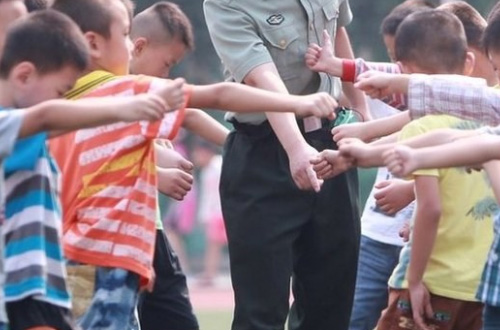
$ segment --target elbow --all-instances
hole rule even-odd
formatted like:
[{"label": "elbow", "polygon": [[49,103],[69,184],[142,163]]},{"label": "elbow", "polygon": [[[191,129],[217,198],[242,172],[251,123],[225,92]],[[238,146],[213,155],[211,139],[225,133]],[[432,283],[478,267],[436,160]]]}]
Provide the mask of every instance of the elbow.
[{"label": "elbow", "polygon": [[438,224],[442,214],[442,210],[440,205],[436,203],[431,203],[425,204],[421,206],[426,219],[430,222]]}]

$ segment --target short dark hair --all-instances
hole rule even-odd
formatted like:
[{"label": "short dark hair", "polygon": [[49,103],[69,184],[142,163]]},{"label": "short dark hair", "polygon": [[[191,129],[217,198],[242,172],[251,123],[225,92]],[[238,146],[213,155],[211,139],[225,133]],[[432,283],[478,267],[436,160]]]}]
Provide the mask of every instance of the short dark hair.
[{"label": "short dark hair", "polygon": [[32,11],[47,9],[48,7],[48,1],[46,0],[24,0],[25,4],[28,11],[29,12],[34,12]]},{"label": "short dark hair", "polygon": [[146,9],[135,16],[132,22],[132,38],[139,37],[154,38],[154,34],[158,31],[153,31],[154,24],[150,21],[156,19],[162,28],[162,32],[166,33],[168,40],[175,39],[181,41],[188,50],[194,50],[194,42],[193,29],[189,19],[179,7],[179,6],[173,3],[165,1],[161,1]]},{"label": "short dark hair", "polygon": [[467,50],[467,44],[464,29],[462,24],[456,16],[445,11],[437,10],[431,10],[413,13],[402,22],[397,31],[395,39],[395,54],[396,60],[404,62],[416,64],[421,68],[433,73],[456,73],[462,70],[465,62]]},{"label": "short dark hair", "polygon": [[407,0],[398,5],[392,9],[390,13],[384,18],[381,24],[381,33],[384,35],[395,36],[397,29],[401,23],[406,17],[415,12],[420,10],[427,9],[432,9],[436,7],[432,2],[425,0]]},{"label": "short dark hair", "polygon": [[482,50],[482,41],[483,35],[487,25],[486,21],[477,10],[465,1],[454,1],[452,2],[445,3],[436,8],[439,10],[443,10],[453,14],[462,22],[465,32],[467,40],[468,45],[477,49]]},{"label": "short dark hair", "polygon": [[25,18],[13,23],[8,30],[3,54],[0,60],[0,78],[6,78],[14,66],[25,61],[33,63],[37,70],[42,74],[57,71],[68,65],[72,66],[79,70],[83,71],[88,65],[90,60],[88,47],[86,41],[76,25],[69,18],[62,14],[52,10],[44,10],[30,14]]},{"label": "short dark hair", "polygon": [[[110,0],[55,0],[52,8],[61,12],[69,16],[79,26],[83,33],[90,32],[94,32],[106,38],[111,37],[111,32],[112,14],[109,8]],[[131,0],[119,0],[126,6],[130,19],[132,18],[134,6]]]},{"label": "short dark hair", "polygon": [[483,45],[484,49],[487,54],[492,51],[500,51],[500,2],[496,2],[498,3],[493,7],[488,16],[487,25],[483,35]]}]

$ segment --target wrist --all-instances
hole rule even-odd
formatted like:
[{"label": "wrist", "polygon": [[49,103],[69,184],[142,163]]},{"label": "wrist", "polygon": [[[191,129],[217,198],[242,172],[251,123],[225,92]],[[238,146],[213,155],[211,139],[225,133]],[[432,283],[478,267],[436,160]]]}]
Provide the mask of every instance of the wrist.
[{"label": "wrist", "polygon": [[342,61],[341,59],[340,72],[339,77],[340,77],[342,81],[350,82],[354,82],[356,78],[356,64],[355,60],[349,59],[343,59]]},{"label": "wrist", "polygon": [[392,79],[391,82],[390,86],[393,93],[398,93],[407,95],[408,93],[409,84],[410,76],[406,74],[398,74],[396,79]]}]

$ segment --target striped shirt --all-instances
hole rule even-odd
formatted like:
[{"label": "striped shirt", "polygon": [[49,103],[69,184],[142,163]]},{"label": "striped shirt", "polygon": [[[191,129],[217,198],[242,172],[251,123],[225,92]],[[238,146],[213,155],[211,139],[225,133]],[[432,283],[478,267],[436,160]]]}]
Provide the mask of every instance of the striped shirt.
[{"label": "striped shirt", "polygon": [[61,212],[58,194],[58,170],[46,147],[46,134],[42,133],[37,135],[18,141],[12,154],[5,161],[6,204],[5,211],[5,222],[2,227],[2,236],[5,240],[4,259],[5,282],[4,286],[5,302],[11,302],[20,300],[30,296],[36,299],[67,308],[71,307],[66,282],[65,262],[62,251],[62,225]]},{"label": "striped shirt", "polygon": [[[63,176],[64,244],[66,256],[75,262],[105,267],[122,268],[140,275],[144,283],[152,279],[152,261],[155,242],[155,222],[157,203],[157,180],[153,139],[158,138],[172,139],[176,135],[183,118],[183,111],[175,111],[164,116],[163,120],[154,122],[118,123],[91,129],[85,129],[71,133],[51,141],[51,148],[62,170]],[[102,71],[95,71],[81,78],[73,91],[69,94],[71,98],[132,95],[153,90],[163,85],[163,80],[136,76],[117,77]]]}]

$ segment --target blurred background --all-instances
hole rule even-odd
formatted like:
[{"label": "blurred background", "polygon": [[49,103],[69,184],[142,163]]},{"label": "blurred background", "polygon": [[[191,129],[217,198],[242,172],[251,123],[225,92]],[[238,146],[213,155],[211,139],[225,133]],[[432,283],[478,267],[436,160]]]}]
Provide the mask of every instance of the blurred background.
[{"label": "blurred background", "polygon": [[[180,139],[176,142],[176,149],[181,151],[197,166],[195,187],[183,203],[172,202],[164,196],[161,198],[162,216],[165,221],[167,234],[179,255],[184,268],[188,276],[192,299],[200,321],[201,329],[208,330],[218,330],[229,329],[233,302],[229,276],[226,242],[222,239],[211,240],[203,209],[203,201],[218,193],[215,182],[208,177],[216,175],[219,150],[205,144],[186,134],[182,134]],[[191,20],[194,28],[196,46],[195,51],[188,55],[185,60],[170,73],[172,77],[183,76],[191,83],[205,84],[222,81],[222,71],[220,62],[212,46],[203,15],[203,0],[171,0],[179,5]],[[348,29],[355,55],[372,61],[389,61],[379,30],[380,23],[393,7],[402,2],[401,0],[372,1],[368,0],[349,0],[354,18]],[[489,0],[467,1],[486,17],[495,1]],[[136,0],[136,13],[157,2],[152,0]],[[210,112],[214,117],[223,122],[223,114],[219,112]],[[448,1],[432,1],[437,4]]]}]

